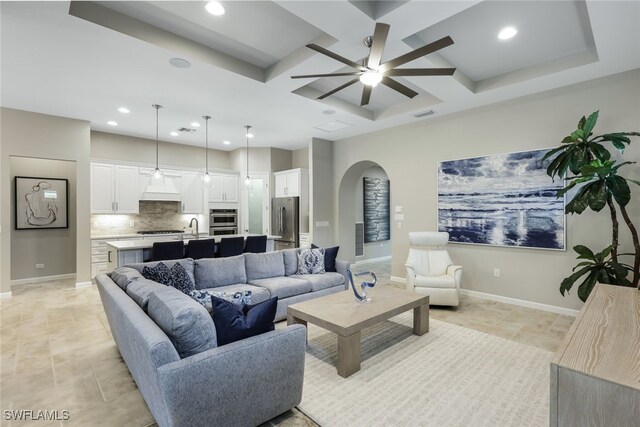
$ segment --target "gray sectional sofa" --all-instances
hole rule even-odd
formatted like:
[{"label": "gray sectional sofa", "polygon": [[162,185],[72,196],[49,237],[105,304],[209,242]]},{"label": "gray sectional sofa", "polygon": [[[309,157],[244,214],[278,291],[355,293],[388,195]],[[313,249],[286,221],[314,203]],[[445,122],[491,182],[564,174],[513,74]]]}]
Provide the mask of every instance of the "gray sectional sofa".
[{"label": "gray sectional sofa", "polygon": [[[158,263],[144,263],[118,269],[110,275],[100,274],[95,278],[115,342],[159,426],[255,426],[291,409],[301,402],[307,329],[300,325],[294,325],[217,347],[215,326],[211,316],[203,306],[178,290],[143,278],[140,273],[145,265],[153,266]],[[290,304],[347,289],[347,262],[335,261],[338,272],[312,275],[297,275],[297,250],[286,250],[259,254],[245,254],[237,257],[195,260],[163,261],[169,268],[176,262],[180,262],[199,289],[220,292],[252,291],[252,303],[258,303],[274,296],[279,296],[276,320],[286,319],[286,307]]]}]

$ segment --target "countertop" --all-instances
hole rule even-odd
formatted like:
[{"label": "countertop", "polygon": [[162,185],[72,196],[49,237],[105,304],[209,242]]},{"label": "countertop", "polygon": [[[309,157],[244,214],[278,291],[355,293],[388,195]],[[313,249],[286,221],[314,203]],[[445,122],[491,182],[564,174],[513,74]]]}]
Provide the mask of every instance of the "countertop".
[{"label": "countertop", "polygon": [[[101,235],[92,235],[90,240],[105,240],[127,238],[142,238],[152,236],[158,237],[165,236],[173,238],[178,236],[182,233],[151,234],[146,234],[131,233],[127,234],[123,234]],[[198,232],[199,236],[206,237],[210,234],[207,232]],[[184,236],[191,236],[191,232],[192,231],[188,230],[181,234],[184,234]]]},{"label": "countertop", "polygon": [[[156,239],[152,240],[144,239],[139,240],[111,241],[106,242],[107,245],[117,250],[129,250],[144,249],[151,248],[155,242],[160,241]],[[221,238],[236,237],[245,237],[252,235],[258,235],[256,234],[240,234],[236,235],[227,235],[223,236],[209,237],[209,239],[215,239],[216,243],[220,242]],[[274,240],[280,237],[275,235],[267,235],[267,240]],[[175,241],[176,239],[169,236],[166,241]],[[192,239],[185,238],[184,242],[185,244]],[[185,234],[185,237],[189,236]]]}]

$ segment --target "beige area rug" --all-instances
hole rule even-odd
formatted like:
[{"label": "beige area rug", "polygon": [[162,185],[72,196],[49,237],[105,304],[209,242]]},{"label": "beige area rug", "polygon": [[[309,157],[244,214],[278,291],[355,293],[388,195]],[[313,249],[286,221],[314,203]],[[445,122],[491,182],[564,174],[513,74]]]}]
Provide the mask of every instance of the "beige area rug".
[{"label": "beige area rug", "polygon": [[299,409],[323,427],[340,426],[542,426],[548,425],[549,397],[549,365],[553,354],[547,351],[437,320],[430,319],[430,332],[422,337],[412,335],[412,313],[405,313],[363,331],[361,370],[347,379],[338,377],[335,366],[337,345],[335,334],[310,324],[306,361],[303,398]]}]

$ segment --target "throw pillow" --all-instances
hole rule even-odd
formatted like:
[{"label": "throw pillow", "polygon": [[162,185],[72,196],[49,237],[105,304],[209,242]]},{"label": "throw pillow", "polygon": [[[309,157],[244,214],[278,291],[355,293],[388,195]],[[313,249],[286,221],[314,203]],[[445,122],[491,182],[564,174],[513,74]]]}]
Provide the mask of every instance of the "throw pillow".
[{"label": "throw pillow", "polygon": [[141,273],[144,278],[157,282],[164,285],[170,285],[170,270],[164,263],[160,262],[156,266],[152,267],[144,266]]},{"label": "throw pillow", "polygon": [[253,305],[239,306],[226,300],[212,296],[212,316],[216,330],[218,347],[223,345],[274,330],[274,320],[276,312],[278,297],[274,297],[266,301]]},{"label": "throw pillow", "polygon": [[169,271],[169,281],[168,285],[173,287],[187,295],[191,295],[191,292],[195,290],[195,286],[188,274],[185,268],[179,263],[175,263],[173,267]]},{"label": "throw pillow", "polygon": [[[335,246],[337,247],[325,248],[325,254],[324,258],[325,262],[325,272],[337,272],[335,263],[339,249],[339,246]],[[320,248],[316,245],[312,243],[311,248]]]},{"label": "throw pillow", "polygon": [[322,248],[318,248],[314,249],[309,249],[301,250],[298,256],[298,269],[297,274],[318,274],[325,273],[325,250]]},{"label": "throw pillow", "polygon": [[218,298],[224,299],[237,305],[247,305],[251,304],[251,299],[252,291],[245,291],[243,292],[239,291],[234,293],[220,292],[214,292],[197,290],[193,289],[188,295],[193,299],[205,307],[210,314],[212,311],[211,297],[214,296]]}]

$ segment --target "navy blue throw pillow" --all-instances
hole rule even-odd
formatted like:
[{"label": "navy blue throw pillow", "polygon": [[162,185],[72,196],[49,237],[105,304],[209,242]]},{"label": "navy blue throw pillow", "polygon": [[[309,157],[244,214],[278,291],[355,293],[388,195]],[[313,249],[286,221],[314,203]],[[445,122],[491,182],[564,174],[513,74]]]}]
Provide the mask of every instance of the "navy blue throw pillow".
[{"label": "navy blue throw pillow", "polygon": [[[337,272],[335,264],[339,248],[339,246],[335,246],[337,247],[325,248],[325,272]],[[314,249],[319,247],[313,243],[311,246]]]},{"label": "navy blue throw pillow", "polygon": [[278,297],[274,297],[266,301],[253,305],[239,306],[226,300],[212,296],[212,316],[216,329],[218,346],[224,345],[230,343],[246,338],[274,330],[274,320],[276,312]]},{"label": "navy blue throw pillow", "polygon": [[164,263],[160,262],[155,266],[153,267],[144,266],[141,273],[144,278],[151,280],[164,285],[170,285],[171,280],[170,271],[168,267]]}]

